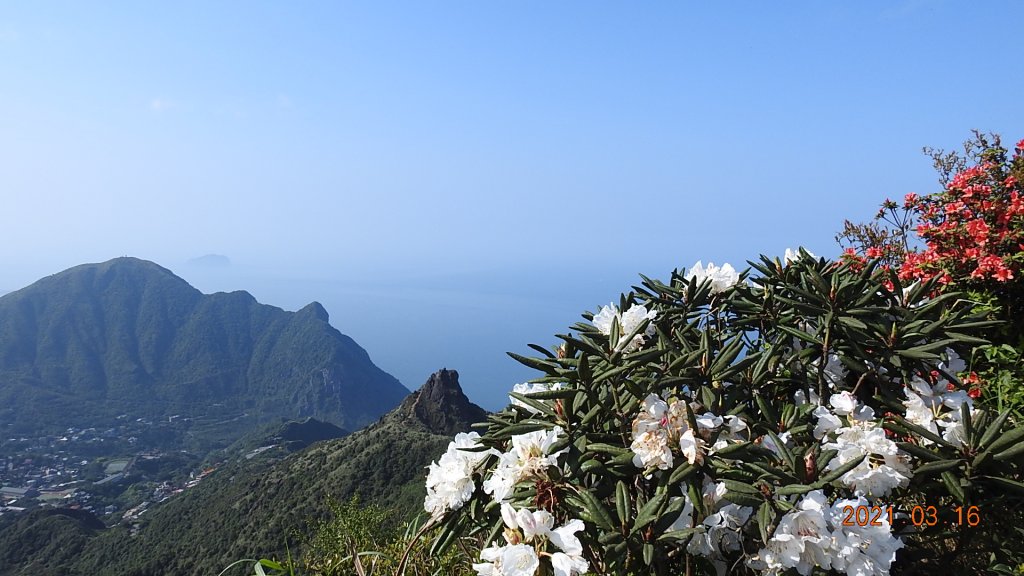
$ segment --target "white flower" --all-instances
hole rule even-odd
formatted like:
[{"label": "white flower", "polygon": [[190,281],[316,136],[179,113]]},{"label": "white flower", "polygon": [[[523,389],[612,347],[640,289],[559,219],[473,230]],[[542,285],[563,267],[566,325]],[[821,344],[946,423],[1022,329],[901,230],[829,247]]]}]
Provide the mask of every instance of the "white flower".
[{"label": "white flower", "polygon": [[752,508],[729,503],[717,512],[708,515],[702,523],[703,531],[694,535],[687,548],[688,552],[711,559],[719,573],[723,574],[725,569],[723,552],[737,551],[741,549],[742,541],[741,529],[746,523],[753,512]]},{"label": "white flower", "polygon": [[809,399],[802,389],[794,393],[795,404],[799,406],[809,403],[817,405],[820,405],[820,400],[817,394],[812,390],[809,391]]},{"label": "white flower", "polygon": [[505,524],[509,529],[522,531],[523,540],[531,542],[536,538],[547,538],[551,537],[554,520],[551,514],[544,510],[531,511],[527,509],[521,509],[517,511],[514,507],[507,503],[501,503],[501,515]]},{"label": "white flower", "polygon": [[[514,385],[512,391],[519,394],[526,395],[555,390],[560,390],[565,388],[566,384],[561,382],[553,383],[522,383]],[[519,406],[534,414],[540,411],[515,397],[509,396],[509,399],[512,405]]]},{"label": "white flower", "polygon": [[841,361],[837,354],[830,354],[826,363],[824,374],[826,382],[830,388],[834,389],[845,380],[848,371]]},{"label": "white flower", "polygon": [[[908,399],[902,403],[906,408],[906,419],[911,422],[939,435],[939,427],[942,428],[942,437],[956,447],[962,446],[964,441],[964,430],[961,422],[962,414],[962,406],[966,404],[973,418],[978,412],[973,406],[973,401],[964,390],[949,390],[949,383],[942,379],[933,387],[920,378],[914,377],[904,391]],[[934,443],[926,438],[921,438],[921,442],[926,445]]]},{"label": "white flower", "polygon": [[512,544],[501,547],[492,546],[481,551],[481,558],[485,563],[473,564],[473,568],[481,576],[533,576],[536,572],[540,565],[540,561],[533,547],[525,544]]},{"label": "white flower", "polygon": [[649,468],[654,467],[664,470],[671,468],[673,464],[673,457],[668,437],[668,430],[663,428],[647,430],[635,435],[629,448],[634,452],[633,464],[639,468]]},{"label": "white flower", "polygon": [[581,555],[574,556],[560,552],[556,552],[551,555],[551,561],[553,572],[553,576],[573,576],[586,573],[589,569],[589,563]]},{"label": "white flower", "polygon": [[722,418],[725,428],[722,430],[714,444],[709,448],[708,453],[710,454],[723,449],[730,444],[745,441],[745,437],[744,433],[748,431],[748,425],[740,417],[732,415],[727,415]]},{"label": "white flower", "polygon": [[[656,468],[664,470],[673,467],[673,449],[676,445],[690,464],[700,464],[707,450],[707,440],[715,430],[728,421],[731,430],[721,435],[711,449],[715,450],[724,448],[730,440],[737,440],[739,432],[746,429],[746,424],[737,417],[730,416],[723,418],[708,411],[696,417],[697,429],[690,429],[687,414],[687,404],[682,400],[673,400],[670,405],[655,394],[649,394],[644,400],[637,415],[632,424],[632,441],[630,448],[634,453],[633,464],[640,468]],[[700,406],[693,404],[693,411]]]},{"label": "white flower", "polygon": [[874,497],[888,495],[893,489],[907,485],[912,474],[909,464],[909,456],[899,450],[895,443],[887,438],[883,429],[873,422],[859,422],[847,427],[837,429],[835,442],[822,444],[824,450],[837,450],[837,454],[827,465],[828,470],[834,470],[851,461],[865,456],[861,463],[839,478],[839,482],[854,489],[856,493]]},{"label": "white flower", "polygon": [[667,530],[672,531],[685,530],[692,527],[694,506],[686,491],[684,485],[684,496],[680,497],[672,497],[669,504],[673,504],[681,498],[684,500],[684,506],[679,516]]},{"label": "white flower", "polygon": [[709,433],[723,424],[723,418],[710,412],[707,412],[703,414],[695,417],[696,423],[700,431],[701,435],[706,437]]},{"label": "white flower", "polygon": [[511,497],[515,484],[518,480],[520,473],[515,456],[509,453],[505,453],[500,456],[498,466],[492,471],[490,476],[482,482],[485,493],[489,493],[496,502],[504,502]]},{"label": "white flower", "polygon": [[938,364],[938,369],[950,375],[955,377],[958,373],[966,371],[967,367],[964,361],[955,351],[947,347],[945,351],[947,360]]},{"label": "white flower", "polygon": [[665,470],[671,467],[673,463],[669,434],[669,405],[655,394],[649,394],[642,403],[640,412],[632,423],[633,439],[630,447],[634,454],[634,465],[641,468],[649,468],[654,467]]},{"label": "white flower", "polygon": [[790,568],[795,568],[800,575],[809,576],[815,567],[830,569],[831,534],[826,518],[827,504],[823,492],[816,490],[806,494],[795,509],[783,516],[773,535],[756,557],[750,563],[751,567],[768,571],[774,575]]},{"label": "white flower", "polygon": [[429,464],[426,482],[427,494],[424,501],[424,509],[435,517],[443,516],[446,512],[459,508],[469,500],[476,488],[472,475],[474,468],[488,455],[497,453],[493,450],[479,451],[471,451],[465,450],[479,447],[479,433],[459,433],[438,461]]},{"label": "white flower", "polygon": [[784,261],[786,265],[794,261],[799,260],[802,256],[801,251],[806,253],[809,258],[815,258],[814,254],[804,248],[801,247],[796,250],[793,250],[789,248],[786,248],[784,256]]},{"label": "white flower", "polygon": [[575,533],[581,531],[585,528],[584,523],[578,519],[572,519],[561,526],[551,531],[549,538],[562,552],[572,555],[580,555],[583,551],[582,545]]},{"label": "white flower", "polygon": [[848,391],[844,391],[837,394],[833,394],[830,398],[829,402],[836,414],[841,415],[851,415],[857,407],[858,402],[856,397]]},{"label": "white flower", "polygon": [[903,547],[903,542],[892,535],[887,514],[883,514],[878,518],[871,517],[880,525],[873,525],[869,522],[864,525],[854,521],[844,525],[843,520],[848,517],[849,507],[855,511],[862,508],[873,510],[867,500],[861,496],[855,499],[839,499],[831,506],[830,521],[834,530],[833,541],[832,568],[838,571],[846,571],[847,575],[868,576],[887,576],[898,549]]},{"label": "white flower", "polygon": [[[602,307],[598,314],[593,317],[592,324],[605,336],[611,336],[613,323],[618,320],[620,340],[616,346],[616,351],[629,352],[639,349],[644,343],[647,337],[653,336],[656,330],[653,322],[658,314],[656,310],[648,311],[644,306],[633,304],[625,313],[621,313],[613,303]],[[636,334],[631,340],[625,340],[628,336],[638,329],[642,323],[649,320],[650,322],[642,333]]]},{"label": "white flower", "polygon": [[557,465],[557,458],[564,453],[565,449],[555,453],[550,453],[551,448],[564,434],[561,427],[556,426],[549,430],[540,430],[519,435],[511,436],[512,451],[516,456],[524,477],[540,476],[549,466]]},{"label": "white flower", "polygon": [[710,281],[712,293],[718,293],[722,292],[734,284],[738,283],[740,275],[728,262],[721,267],[716,266],[714,263],[710,263],[705,268],[700,260],[688,271],[686,278],[699,285],[706,281]]},{"label": "white flower", "polygon": [[483,483],[484,491],[492,496],[496,502],[504,502],[510,498],[515,484],[520,481],[531,478],[545,478],[548,467],[556,465],[558,457],[565,453],[565,449],[554,453],[550,453],[552,447],[564,433],[561,427],[556,426],[550,430],[543,430],[511,436],[511,449],[507,452],[499,455],[499,463]]},{"label": "white flower", "polygon": [[555,576],[573,576],[587,572],[589,568],[588,562],[582,557],[583,549],[582,545],[575,533],[585,529],[582,521],[578,519],[572,519],[562,526],[551,531],[548,537],[561,551],[552,554],[551,561]]},{"label": "white flower", "polygon": [[700,464],[703,462],[704,442],[701,438],[695,436],[692,429],[686,429],[680,436],[679,445],[682,453],[690,464]]},{"label": "white flower", "polygon": [[816,425],[813,434],[815,438],[819,440],[831,432],[841,427],[842,423],[840,419],[827,408],[823,406],[818,406],[812,413],[817,419]]}]

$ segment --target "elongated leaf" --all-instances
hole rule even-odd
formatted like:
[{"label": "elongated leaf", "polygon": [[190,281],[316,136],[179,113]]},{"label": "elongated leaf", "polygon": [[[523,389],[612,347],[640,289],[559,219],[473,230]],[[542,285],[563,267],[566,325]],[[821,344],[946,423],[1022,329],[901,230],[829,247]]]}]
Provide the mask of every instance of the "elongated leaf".
[{"label": "elongated leaf", "polygon": [[636,519],[630,532],[631,535],[644,528],[659,517],[661,510],[667,502],[668,498],[667,492],[661,492],[653,497],[640,508],[637,513]]},{"label": "elongated leaf", "polygon": [[794,475],[784,470],[761,463],[752,462],[746,465],[759,472],[764,476],[779,480],[787,484],[799,484],[800,480]]},{"label": "elongated leaf", "polygon": [[978,444],[979,448],[984,449],[988,448],[989,444],[994,440],[999,433],[1003,425],[1011,413],[1011,409],[1006,409],[989,425]]},{"label": "elongated leaf", "polygon": [[1005,478],[993,476],[982,476],[985,478],[1002,487],[1019,492],[1024,493],[1024,483],[1023,483]]},{"label": "elongated leaf", "polygon": [[793,327],[780,324],[776,328],[799,339],[816,345],[821,346],[822,342],[814,336],[808,333]]},{"label": "elongated leaf", "polygon": [[860,320],[850,316],[841,316],[838,318],[838,322],[847,326],[853,328],[860,330],[867,330],[868,326]]},{"label": "elongated leaf", "polygon": [[755,393],[754,398],[758,408],[766,420],[774,425],[779,424],[779,418],[777,413],[763,396]]},{"label": "elongated leaf", "polygon": [[760,495],[756,495],[738,492],[726,492],[723,498],[733,503],[743,506],[758,507],[766,500]]},{"label": "elongated leaf", "polygon": [[629,522],[631,509],[629,491],[625,481],[619,480],[616,485],[616,511],[622,526],[626,526]]},{"label": "elongated leaf", "polygon": [[500,434],[507,436],[518,435],[536,431],[553,428],[554,424],[549,422],[543,422],[526,421],[511,425],[501,429]]},{"label": "elongated leaf", "polygon": [[605,352],[588,338],[577,338],[567,335],[557,335],[557,337],[576,348],[598,358],[606,358]]},{"label": "elongated leaf", "polygon": [[546,357],[550,359],[554,359],[557,357],[553,353],[544,347],[536,344],[527,344],[530,348],[542,354]]},{"label": "elongated leaf", "polygon": [[944,471],[941,475],[944,484],[949,491],[951,496],[953,496],[956,500],[962,504],[965,503],[965,494],[956,475],[949,471]]},{"label": "elongated leaf", "polygon": [[749,441],[745,441],[727,445],[726,447],[716,451],[712,456],[725,457],[731,456],[734,457],[739,456],[738,452],[741,453],[747,450],[753,444]]},{"label": "elongated leaf", "polygon": [[815,486],[802,484],[792,484],[784,486],[778,487],[775,491],[776,494],[782,496],[803,494],[811,491],[815,489]]},{"label": "elongated leaf", "polygon": [[771,525],[774,520],[774,513],[771,507],[771,503],[767,501],[760,505],[757,512],[757,522],[760,534],[763,542],[768,542]]},{"label": "elongated leaf", "polygon": [[580,393],[580,390],[573,388],[562,388],[562,389],[533,392],[526,395],[528,397],[532,399],[542,400],[563,399],[570,399]]},{"label": "elongated leaf", "polygon": [[866,455],[859,458],[854,459],[844,464],[820,478],[814,485],[818,487],[821,487],[838,479],[845,474],[859,465],[863,461]]},{"label": "elongated leaf", "polygon": [[541,371],[553,376],[557,376],[558,372],[557,365],[550,361],[536,358],[527,357],[511,352],[507,352],[508,355],[517,361],[527,366]]},{"label": "elongated leaf", "polygon": [[728,491],[745,493],[750,494],[760,494],[760,490],[752,485],[734,480],[726,479],[724,481],[725,486]]},{"label": "elongated leaf", "polygon": [[973,445],[974,433],[974,429],[972,419],[970,414],[971,410],[967,402],[961,403],[961,419],[964,435],[964,444],[968,446]]},{"label": "elongated leaf", "polygon": [[1012,459],[1024,454],[1024,443],[1020,443],[1013,447],[1001,452],[995,454],[994,459],[1001,461]]},{"label": "elongated leaf", "polygon": [[541,401],[520,393],[510,391],[509,396],[529,406],[538,412],[541,412],[550,416],[553,418],[556,416],[553,408]]},{"label": "elongated leaf", "polygon": [[[910,422],[898,414],[894,414],[893,417],[896,422],[907,430],[924,437],[938,444],[950,448],[954,447],[941,436],[925,428]],[[888,428],[890,423],[886,422],[883,426]]]},{"label": "elongated leaf", "polygon": [[1003,450],[1004,448],[1018,443],[1024,440],[1024,426],[1009,431],[991,444],[987,449],[996,452]]},{"label": "elongated leaf", "polygon": [[777,434],[770,430],[769,429],[766,433],[771,437],[783,460],[786,463],[790,470],[797,470],[797,466],[795,457],[790,449],[785,444]]},{"label": "elongated leaf", "polygon": [[[906,442],[898,442],[897,445],[899,449],[909,453],[921,459],[929,461],[939,461],[943,459],[943,456],[925,448],[915,444]],[[909,430],[903,429],[897,431],[909,433]],[[892,429],[892,427],[884,426],[887,429]]]},{"label": "elongated leaf", "polygon": [[662,534],[658,537],[658,541],[671,541],[669,540],[681,541],[686,539],[701,529],[697,528],[688,528],[688,529],[668,531]]},{"label": "elongated leaf", "polygon": [[668,484],[676,484],[681,482],[697,471],[697,468],[687,463],[683,463],[673,470],[668,479]]},{"label": "elongated leaf", "polygon": [[626,454],[632,454],[632,452],[627,448],[621,446],[617,446],[605,443],[591,443],[587,445],[587,451],[591,452],[606,453],[614,456],[618,456]]},{"label": "elongated leaf", "polygon": [[593,519],[599,526],[607,530],[615,530],[615,525],[610,514],[604,506],[592,493],[587,490],[581,490],[578,494],[578,496]]},{"label": "elongated leaf", "polygon": [[960,460],[943,460],[941,461],[929,462],[920,466],[914,470],[914,476],[925,476],[931,474],[935,474],[954,469],[960,464]]}]

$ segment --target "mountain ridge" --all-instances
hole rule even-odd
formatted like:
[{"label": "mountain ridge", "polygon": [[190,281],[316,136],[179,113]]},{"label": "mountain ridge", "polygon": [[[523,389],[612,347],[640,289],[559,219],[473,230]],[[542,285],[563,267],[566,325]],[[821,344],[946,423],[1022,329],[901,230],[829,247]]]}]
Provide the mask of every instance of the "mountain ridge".
[{"label": "mountain ridge", "polygon": [[[280,416],[292,418],[313,417],[353,430],[372,422],[407,395],[407,388],[373,364],[367,351],[329,324],[329,313],[316,301],[292,313],[260,302],[244,291],[203,294],[166,268],[149,261],[126,257],[100,263],[79,265],[0,297],[0,401],[8,407],[19,401],[32,405],[44,417],[12,418],[20,425],[41,425],[62,415],[74,418],[82,410],[99,410],[98,404],[114,408],[103,412],[134,411],[135,416],[157,419],[223,403],[223,416],[246,414],[256,420]],[[57,411],[46,411],[46,404],[56,404]],[[136,402],[138,396],[151,401]]]}]

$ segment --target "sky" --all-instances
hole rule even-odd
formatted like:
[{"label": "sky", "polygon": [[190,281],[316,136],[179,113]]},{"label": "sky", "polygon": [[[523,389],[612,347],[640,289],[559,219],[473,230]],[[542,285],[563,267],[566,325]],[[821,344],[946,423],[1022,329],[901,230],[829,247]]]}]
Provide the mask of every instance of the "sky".
[{"label": "sky", "polygon": [[[511,385],[538,375],[514,362],[504,352],[530,353],[528,342],[548,346],[587,310],[595,311],[639,281],[638,273],[661,278],[701,260],[735,264],[798,246],[832,257],[844,219],[867,221],[884,199],[937,191],[937,177],[921,147],[956,148],[974,128],[1001,133],[1008,143],[1024,138],[1024,76],[1015,68],[1024,3],[1014,1],[702,2],[471,2],[11,2],[0,8],[0,293],[75,265],[129,255],[158,262],[205,292],[247,290],[263,302],[293,311],[316,299],[329,310],[332,324],[366,348],[374,362],[415,390],[439,367],[458,369],[469,398],[491,410],[504,405]],[[208,254],[226,255],[229,265],[202,265],[192,260]]]}]

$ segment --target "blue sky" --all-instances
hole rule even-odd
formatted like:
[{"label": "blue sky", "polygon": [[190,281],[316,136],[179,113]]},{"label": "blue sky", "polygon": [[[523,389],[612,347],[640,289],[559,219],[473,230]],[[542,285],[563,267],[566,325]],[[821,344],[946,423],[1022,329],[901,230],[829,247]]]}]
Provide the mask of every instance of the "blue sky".
[{"label": "blue sky", "polygon": [[[699,259],[735,263],[802,244],[818,254],[836,254],[833,238],[845,218],[868,219],[884,198],[934,191],[937,181],[921,146],[956,147],[975,128],[998,132],[1013,142],[1024,136],[1024,76],[1015,67],[1024,4],[1009,1],[974,3],[940,1],[680,3],[544,2],[326,2],[24,3],[0,7],[0,290],[12,290],[72,265],[129,255],[155,260],[207,291],[247,289],[263,302],[294,310],[314,299],[326,305],[334,325],[360,342],[380,366],[414,389],[440,366],[459,369],[468,394],[487,408],[497,408],[510,385],[531,376],[503,354],[541,343],[636,282],[638,272],[662,277]],[[209,253],[228,255],[232,265],[212,270],[187,261]]]}]

